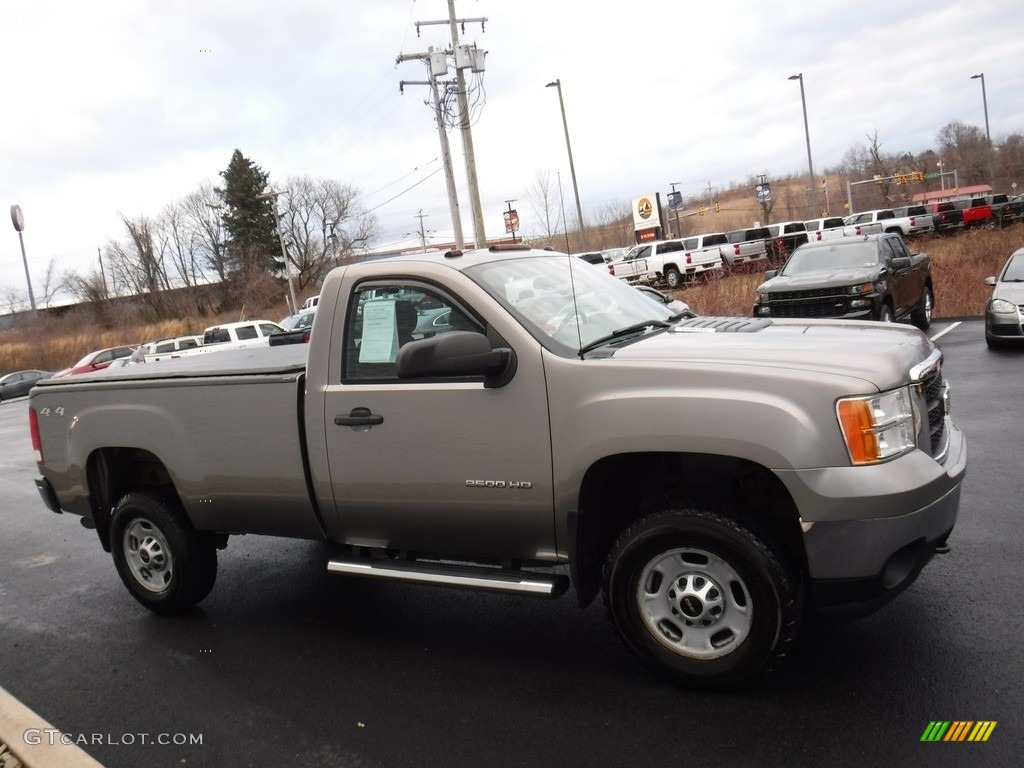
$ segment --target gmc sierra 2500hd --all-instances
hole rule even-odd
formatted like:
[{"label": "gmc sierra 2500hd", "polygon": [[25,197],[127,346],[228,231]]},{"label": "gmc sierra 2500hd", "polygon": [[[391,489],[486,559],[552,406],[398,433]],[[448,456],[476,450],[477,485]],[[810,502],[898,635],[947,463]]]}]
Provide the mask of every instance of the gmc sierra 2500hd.
[{"label": "gmc sierra 2500hd", "polygon": [[[683,684],[708,687],[733,684],[772,667],[788,652],[805,608],[847,617],[868,613],[911,584],[934,553],[947,551],[966,466],[966,441],[950,419],[941,353],[917,328],[869,323],[698,317],[672,313],[625,283],[573,257],[549,252],[493,248],[362,262],[336,268],[324,283],[310,344],[222,352],[38,384],[30,394],[29,415],[41,496],[49,509],[81,516],[112,556],[123,583],[138,602],[157,613],[179,612],[201,601],[214,586],[218,552],[234,533],[265,534],[325,541],[328,572],[553,597],[573,586],[581,606],[602,594],[607,614],[629,650],[649,666]],[[450,315],[441,327],[429,321],[443,311]]]}]

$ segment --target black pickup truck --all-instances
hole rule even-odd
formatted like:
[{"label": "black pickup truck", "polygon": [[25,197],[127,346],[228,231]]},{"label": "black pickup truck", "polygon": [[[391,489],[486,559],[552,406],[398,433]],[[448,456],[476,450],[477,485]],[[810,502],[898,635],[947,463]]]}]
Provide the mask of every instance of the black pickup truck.
[{"label": "black pickup truck", "polygon": [[930,326],[934,304],[934,295],[930,259],[927,253],[910,254],[901,235],[887,233],[856,238],[850,237],[806,244],[797,248],[781,270],[766,272],[766,281],[758,287],[753,310],[754,317],[864,319],[890,322],[908,317],[922,330]]}]

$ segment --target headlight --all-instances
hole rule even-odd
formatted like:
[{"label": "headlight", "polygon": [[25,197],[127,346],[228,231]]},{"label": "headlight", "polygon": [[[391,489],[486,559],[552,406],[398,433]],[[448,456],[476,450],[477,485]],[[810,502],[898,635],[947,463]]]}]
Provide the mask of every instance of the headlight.
[{"label": "headlight", "polygon": [[847,293],[855,295],[863,294],[872,292],[873,288],[873,283],[862,283],[862,284],[851,286],[847,288]]},{"label": "headlight", "polygon": [[837,404],[837,415],[850,457],[854,464],[872,464],[902,454],[916,447],[914,417],[909,393],[906,387],[889,392],[872,396],[840,399]]},{"label": "headlight", "polygon": [[997,313],[1017,313],[1017,306],[1005,300],[996,298],[990,301],[990,311]]}]

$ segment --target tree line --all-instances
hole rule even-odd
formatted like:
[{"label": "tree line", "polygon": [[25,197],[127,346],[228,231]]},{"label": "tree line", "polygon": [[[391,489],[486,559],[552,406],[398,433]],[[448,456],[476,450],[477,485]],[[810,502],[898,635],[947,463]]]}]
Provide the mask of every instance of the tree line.
[{"label": "tree line", "polygon": [[[260,303],[281,295],[285,275],[290,274],[298,293],[318,284],[330,269],[354,258],[377,232],[376,216],[363,210],[355,187],[332,179],[294,176],[270,190],[268,173],[236,149],[226,169],[220,172],[221,184],[206,181],[186,196],[167,204],[157,216],[119,214],[124,236],[109,239],[92,269],[59,271],[52,260],[42,281],[40,301],[47,306],[59,292],[67,292],[79,301],[97,306],[114,296],[134,296],[150,319],[160,320],[208,310],[218,312],[247,303]],[[24,302],[17,290],[8,289],[0,300],[13,311]],[[214,295],[219,306],[203,306]],[[217,291],[197,289],[215,283]]]}]

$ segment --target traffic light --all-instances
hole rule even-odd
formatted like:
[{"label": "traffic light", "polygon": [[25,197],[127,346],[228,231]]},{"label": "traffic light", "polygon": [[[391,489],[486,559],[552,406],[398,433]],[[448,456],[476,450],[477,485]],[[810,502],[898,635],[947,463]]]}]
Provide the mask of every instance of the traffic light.
[{"label": "traffic light", "polygon": [[706,208],[702,205],[698,207],[698,213],[700,216],[704,216],[706,212]]},{"label": "traffic light", "polygon": [[715,203],[714,201],[714,210],[717,214],[721,211],[721,207],[720,202],[716,201]]},{"label": "traffic light", "polygon": [[914,180],[920,182],[924,181],[925,175],[923,171],[914,171],[913,176]]}]

